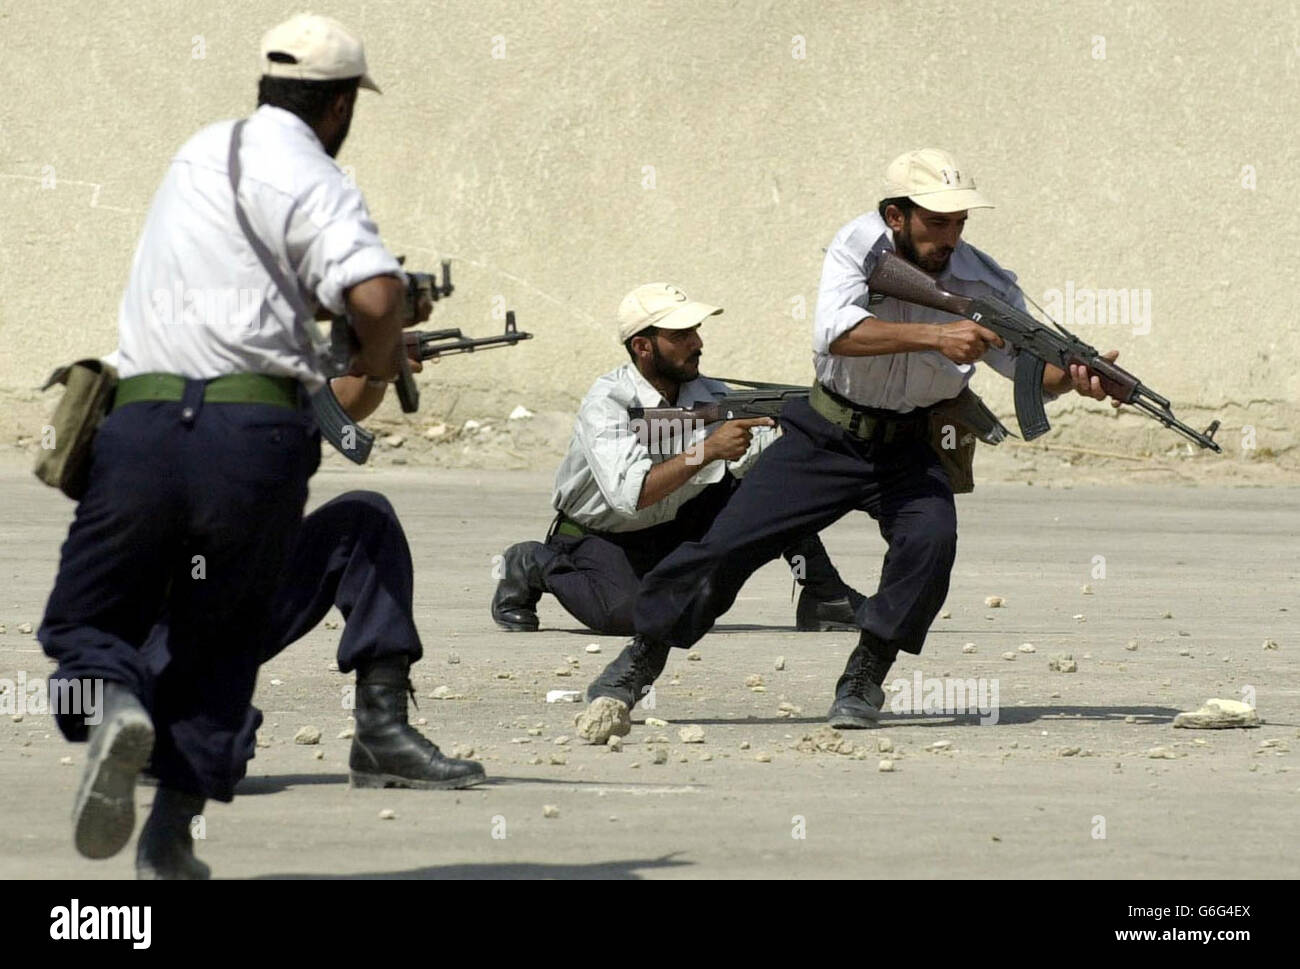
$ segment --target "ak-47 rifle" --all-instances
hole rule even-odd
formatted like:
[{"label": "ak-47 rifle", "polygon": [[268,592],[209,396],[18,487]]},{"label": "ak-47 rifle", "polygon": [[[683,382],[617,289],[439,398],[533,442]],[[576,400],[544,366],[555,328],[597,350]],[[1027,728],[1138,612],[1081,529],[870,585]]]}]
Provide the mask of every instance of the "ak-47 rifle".
[{"label": "ak-47 rifle", "polygon": [[[420,395],[409,366],[412,356],[422,361],[436,357],[502,345],[512,346],[521,340],[532,338],[532,334],[518,331],[514,311],[507,311],[505,333],[494,337],[465,338],[459,329],[405,332],[400,346],[398,375],[395,384],[402,412],[413,413],[418,409]],[[365,463],[373,447],[374,435],[354,422],[338,401],[327,379],[325,386],[312,397],[313,409],[323,437],[348,459],[357,464]],[[451,295],[454,290],[450,277],[450,261],[443,260],[441,283],[436,273],[408,272],[405,299],[405,318],[413,321],[422,302],[426,299],[434,303]],[[355,332],[345,316],[335,316],[331,323],[330,351],[325,363],[326,378],[347,375],[359,346]]]},{"label": "ak-47 rifle", "polygon": [[1072,364],[1082,364],[1100,378],[1102,388],[1115,400],[1135,407],[1202,447],[1221,452],[1213,437],[1221,422],[1215,420],[1202,434],[1174,417],[1168,400],[1141,383],[1139,378],[1103,357],[1099,352],[1053,321],[1054,331],[1024,312],[995,297],[963,297],[943,290],[931,276],[893,252],[882,251],[867,283],[869,292],[943,311],[974,321],[1001,336],[1015,356],[1014,401],[1019,428],[1026,442],[1040,436],[1050,428],[1043,404],[1042,381],[1046,362],[1067,371]]},{"label": "ak-47 rifle", "polygon": [[743,418],[770,417],[774,419],[779,416],[786,403],[797,398],[807,398],[810,388],[803,386],[742,380],[729,378],[712,378],[721,382],[754,388],[746,391],[733,391],[708,403],[700,403],[689,408],[679,407],[646,408],[640,407],[629,408],[629,417],[635,421],[695,421],[704,424]]}]

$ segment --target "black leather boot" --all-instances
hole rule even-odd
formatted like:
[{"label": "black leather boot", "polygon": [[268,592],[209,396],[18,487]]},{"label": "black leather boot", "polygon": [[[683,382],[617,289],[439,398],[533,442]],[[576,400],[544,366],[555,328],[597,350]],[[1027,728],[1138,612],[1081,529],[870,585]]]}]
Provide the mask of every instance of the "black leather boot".
[{"label": "black leather boot", "polygon": [[587,688],[586,697],[589,703],[600,697],[607,697],[618,700],[625,704],[629,711],[643,698],[665,667],[670,647],[647,644],[639,635],[630,640],[622,651],[599,675]]},{"label": "black leather boot", "polygon": [[351,785],[358,788],[412,788],[425,790],[463,788],[486,780],[481,763],[445,757],[439,748],[408,723],[407,699],[413,692],[409,680],[409,661],[405,656],[376,661],[358,670],[354,715],[355,728],[349,761]]},{"label": "black leather boot", "polygon": [[73,808],[74,842],[79,853],[88,858],[99,859],[111,857],[123,848],[133,833],[135,817],[134,795],[137,776],[151,757],[154,739],[154,730],[151,718],[134,694],[120,683],[106,682],[104,686],[100,724],[90,726],[87,760]]},{"label": "black leather boot", "polygon": [[540,627],[535,607],[545,589],[541,571],[556,553],[540,542],[525,542],[511,546],[504,554],[502,577],[499,581],[491,603],[491,614],[497,625],[505,631],[535,631]]},{"label": "black leather boot", "polygon": [[852,589],[849,594],[832,598],[821,598],[805,585],[800,592],[796,609],[796,626],[799,631],[812,632],[845,631],[855,631],[859,629],[856,621],[855,610],[864,597]]},{"label": "black leather boot", "polygon": [[209,866],[194,856],[191,826],[193,819],[203,812],[205,797],[182,792],[159,785],[151,812],[142,830],[137,847],[136,864],[137,879],[146,880],[208,880],[211,874]]},{"label": "black leather boot", "polygon": [[828,713],[829,726],[841,729],[863,729],[875,726],[884,704],[885,695],[881,685],[897,653],[897,649],[882,642],[872,634],[864,630],[860,636],[859,644],[850,656],[843,674],[837,683],[835,699]]}]

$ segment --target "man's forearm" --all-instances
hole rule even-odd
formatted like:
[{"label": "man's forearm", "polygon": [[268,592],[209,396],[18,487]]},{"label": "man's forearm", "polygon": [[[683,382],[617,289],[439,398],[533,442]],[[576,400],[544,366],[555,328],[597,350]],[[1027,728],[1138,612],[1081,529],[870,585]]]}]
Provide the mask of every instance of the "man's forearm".
[{"label": "man's forearm", "polygon": [[387,388],[387,383],[369,384],[365,377],[341,376],[331,380],[331,386],[340,404],[352,420],[359,423],[371,415],[381,403]]},{"label": "man's forearm", "polygon": [[705,442],[700,442],[693,448],[675,456],[669,460],[652,466],[644,479],[637,505],[638,510],[651,506],[683,486],[688,481],[705,465],[713,459],[704,453]]},{"label": "man's forearm", "polygon": [[939,325],[889,322],[868,316],[851,329],[842,334],[830,344],[830,352],[835,355],[850,356],[869,356],[933,350],[937,349],[939,340],[938,333]]}]

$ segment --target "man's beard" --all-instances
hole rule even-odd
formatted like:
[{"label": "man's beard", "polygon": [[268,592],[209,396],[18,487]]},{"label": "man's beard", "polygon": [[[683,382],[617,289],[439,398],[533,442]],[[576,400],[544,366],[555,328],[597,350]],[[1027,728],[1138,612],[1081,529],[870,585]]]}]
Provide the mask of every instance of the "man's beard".
[{"label": "man's beard", "polygon": [[910,227],[906,225],[901,231],[895,234],[894,240],[897,251],[903,258],[927,272],[936,275],[945,269],[951,256],[951,250],[941,257],[931,257],[927,260],[922,260],[912,240]]},{"label": "man's beard", "polygon": [[698,376],[698,364],[699,352],[693,355],[690,362],[695,364],[694,372],[685,365],[677,365],[670,362],[662,355],[657,344],[652,341],[653,363],[657,374],[661,377],[672,381],[680,385],[689,382]]},{"label": "man's beard", "polygon": [[323,146],[330,157],[335,158],[349,132],[352,116],[350,111],[341,127],[334,136]]}]

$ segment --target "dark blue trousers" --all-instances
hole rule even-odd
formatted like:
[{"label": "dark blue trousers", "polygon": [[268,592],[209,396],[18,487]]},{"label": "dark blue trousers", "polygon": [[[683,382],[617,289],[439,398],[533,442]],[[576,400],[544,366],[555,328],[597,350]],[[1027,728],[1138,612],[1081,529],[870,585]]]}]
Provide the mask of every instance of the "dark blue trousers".
[{"label": "dark blue trousers", "polygon": [[[273,601],[302,516],[308,481],[320,461],[319,435],[309,411],[257,404],[203,404],[201,382],[189,381],[184,402],[135,402],[113,412],[99,429],[94,445],[90,482],[63,547],[58,574],[38,636],[47,654],[58,662],[58,677],[98,678],[123,684],[139,696],[154,718],[156,738],[151,765],[161,784],[227,802],[244,767],[238,738],[246,723],[258,667],[271,648]],[[141,649],[156,626],[166,645],[167,665],[154,676]],[[59,727],[70,740],[85,740],[87,729],[82,719],[60,715]]]},{"label": "dark blue trousers", "polygon": [[[700,540],[736,493],[741,483],[729,474],[682,505],[674,519],[645,529],[580,537],[552,534],[546,543],[556,553],[542,572],[545,586],[568,612],[598,634],[630,636],[636,631],[634,613],[642,577],[684,543]],[[788,560],[802,563],[800,582],[821,598],[830,599],[848,595],[851,591],[839,576],[817,534],[812,534],[780,551]]]},{"label": "dark blue trousers", "polygon": [[[304,518],[284,563],[282,578],[272,600],[264,664],[317,626],[333,606],[338,608],[346,622],[337,648],[338,668],[345,673],[379,659],[405,655],[412,664],[422,658],[422,646],[413,619],[413,565],[405,533],[389,501],[377,492],[353,491],[334,498]],[[251,706],[235,744],[238,762],[245,764],[255,756],[256,733],[264,720],[261,711]],[[158,628],[146,647],[151,669],[162,669],[168,662],[165,629]]]},{"label": "dark blue trousers", "polygon": [[852,510],[863,510],[876,520],[888,546],[877,592],[862,603],[857,612],[858,625],[905,652],[919,653],[929,627],[947,595],[957,538],[955,506],[948,478],[927,441],[914,439],[888,445],[862,442],[818,415],[806,401],[793,401],[782,412],[783,436],[769,447],[700,540],[682,545],[644,577],[635,608],[635,630],[649,641],[684,648],[696,643],[730,607],[747,577],[801,537],[820,532]]}]

